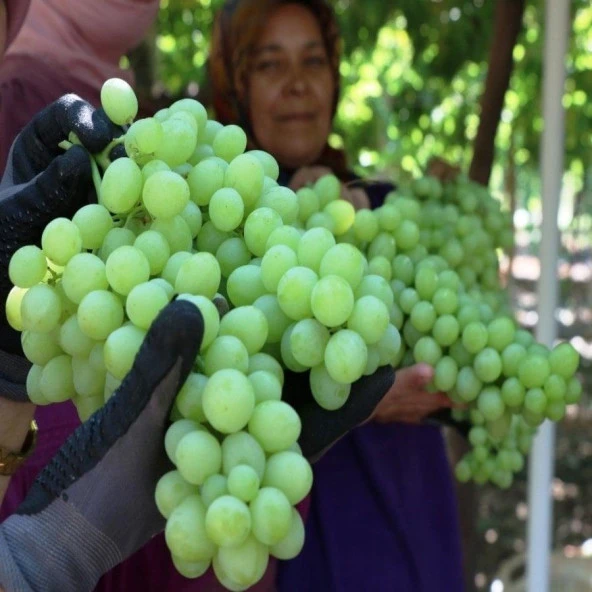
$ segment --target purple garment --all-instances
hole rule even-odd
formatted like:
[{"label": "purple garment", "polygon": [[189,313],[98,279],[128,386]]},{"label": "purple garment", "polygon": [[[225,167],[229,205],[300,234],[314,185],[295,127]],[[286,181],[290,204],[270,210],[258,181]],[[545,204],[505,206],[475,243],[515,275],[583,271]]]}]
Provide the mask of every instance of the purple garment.
[{"label": "purple garment", "polygon": [[311,504],[306,525],[305,545],[301,554],[292,561],[279,563],[278,588],[279,592],[332,592],[385,591],[408,592],[462,592],[463,586],[460,539],[455,495],[442,437],[437,427],[396,424],[384,425],[371,423],[358,428],[339,441],[314,467],[314,481]]},{"label": "purple garment", "polygon": [[[397,424],[384,425],[371,423],[357,428],[344,437],[314,465],[314,481],[306,527],[305,545],[301,554],[295,559],[278,564],[278,592],[460,592],[464,589],[457,503],[443,438],[438,427]],[[380,206],[393,186],[387,183],[361,184],[367,192],[373,208]]]}]

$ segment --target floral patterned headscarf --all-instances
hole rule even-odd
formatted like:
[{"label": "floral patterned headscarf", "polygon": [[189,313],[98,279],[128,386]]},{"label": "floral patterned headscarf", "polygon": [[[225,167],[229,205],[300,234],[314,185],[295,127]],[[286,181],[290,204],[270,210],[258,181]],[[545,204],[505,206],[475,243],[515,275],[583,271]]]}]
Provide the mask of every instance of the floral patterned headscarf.
[{"label": "floral patterned headscarf", "polygon": [[[334,77],[335,93],[333,104],[333,114],[335,114],[339,97],[340,83],[339,67],[342,50],[342,43],[336,19],[332,9],[325,0],[228,0],[218,14],[214,24],[209,62],[209,71],[213,106],[218,120],[224,124],[238,124],[247,132],[251,147],[256,145],[248,115],[247,83],[252,61],[253,50],[265,24],[268,15],[280,4],[296,3],[308,8],[318,20]],[[328,166],[340,177],[347,176],[345,153],[327,146],[316,164]]]}]

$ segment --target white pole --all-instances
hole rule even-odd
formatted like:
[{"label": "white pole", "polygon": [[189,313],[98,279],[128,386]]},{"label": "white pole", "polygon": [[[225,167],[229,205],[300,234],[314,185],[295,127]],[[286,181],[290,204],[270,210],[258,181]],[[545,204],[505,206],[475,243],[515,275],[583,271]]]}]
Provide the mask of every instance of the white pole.
[{"label": "white pole", "polygon": [[[557,270],[559,237],[557,222],[559,201],[564,169],[564,111],[562,105],[566,72],[565,64],[570,16],[570,0],[545,0],[545,38],[543,72],[543,110],[544,128],[541,146],[541,164],[543,220],[540,250],[540,277],[538,285],[538,320],[536,336],[541,343],[551,346],[556,336],[556,311],[558,296]],[[527,539],[527,592],[549,592],[549,556],[552,540],[552,502],[551,487],[553,474],[555,435],[554,425],[547,420],[540,429],[534,443],[529,466],[529,505]]]}]

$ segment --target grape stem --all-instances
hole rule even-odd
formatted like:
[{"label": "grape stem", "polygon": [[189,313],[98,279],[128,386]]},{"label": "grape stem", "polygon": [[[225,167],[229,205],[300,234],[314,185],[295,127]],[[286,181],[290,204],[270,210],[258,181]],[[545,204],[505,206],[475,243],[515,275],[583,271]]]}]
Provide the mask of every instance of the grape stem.
[{"label": "grape stem", "polygon": [[[88,152],[90,160],[91,170],[93,183],[98,200],[100,196],[101,178],[100,173],[96,162],[94,157]],[[59,143],[58,146],[63,149],[66,150],[70,149],[73,145],[79,145],[83,147],[82,144],[75,134],[72,132],[69,136],[70,140],[64,140]]]},{"label": "grape stem", "polygon": [[117,146],[124,143],[125,135],[123,135],[118,138],[113,139],[105,148],[105,149],[96,155],[95,156],[96,161],[100,165],[103,170],[106,170],[111,163],[109,156],[112,149]]}]

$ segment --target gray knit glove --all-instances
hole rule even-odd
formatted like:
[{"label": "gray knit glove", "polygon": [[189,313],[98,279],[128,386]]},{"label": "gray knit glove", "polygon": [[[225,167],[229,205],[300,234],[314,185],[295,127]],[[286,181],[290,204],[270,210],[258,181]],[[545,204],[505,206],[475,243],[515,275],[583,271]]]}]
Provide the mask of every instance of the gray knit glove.
[{"label": "gray knit glove", "polygon": [[85,592],[93,589],[101,576],[128,557],[164,528],[164,520],[155,506],[154,491],[158,479],[171,468],[163,444],[171,406],[177,393],[187,378],[200,347],[203,335],[203,319],[195,304],[177,299],[165,308],[150,328],[133,366],[114,396],[70,436],[54,458],[42,471],[18,511],[0,524],[0,586],[7,592]]}]

